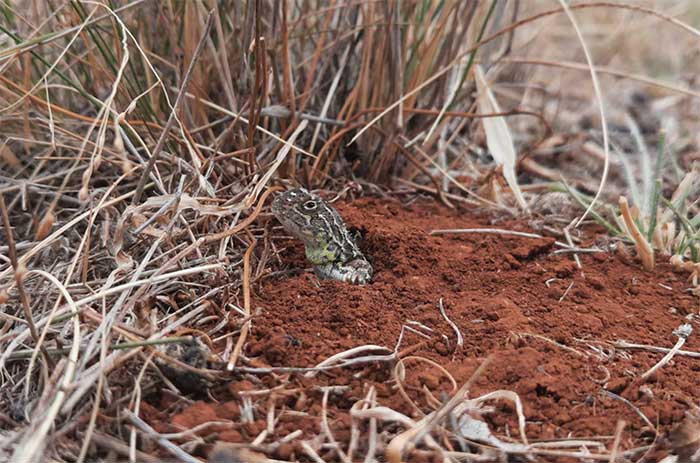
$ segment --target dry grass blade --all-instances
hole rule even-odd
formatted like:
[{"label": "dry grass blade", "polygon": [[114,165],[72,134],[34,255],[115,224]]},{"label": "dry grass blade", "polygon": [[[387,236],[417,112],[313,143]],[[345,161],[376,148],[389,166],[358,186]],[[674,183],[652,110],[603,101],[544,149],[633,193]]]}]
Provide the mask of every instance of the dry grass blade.
[{"label": "dry grass blade", "polygon": [[127,409],[124,412],[131,422],[147,436],[154,438],[159,444],[180,461],[187,463],[201,463],[201,461],[186,452],[166,438],[157,433],[155,430],[140,418]]},{"label": "dry grass blade", "polygon": [[[502,167],[503,175],[519,205],[523,210],[527,211],[528,207],[518,183],[515,171],[516,157],[512,134],[504,117],[498,116],[481,119],[486,135],[486,140],[489,151],[498,164]],[[500,107],[484,75],[481,65],[476,65],[475,70],[475,76],[477,88],[479,92],[477,99],[480,112],[485,113],[501,113]]]},{"label": "dry grass blade", "polygon": [[137,205],[140,201],[142,193],[147,181],[164,146],[172,126],[177,118],[177,114],[186,94],[187,88],[195,70],[195,65],[203,50],[207,40],[212,25],[214,9],[208,13],[205,26],[202,35],[190,61],[189,65],[183,79],[182,84],[177,96],[169,117],[163,129],[156,145],[152,152],[147,164],[142,172],[132,200],[132,205]]},{"label": "dry grass blade", "polygon": [[0,193],[0,211],[2,218],[5,234],[7,241],[10,260],[14,273],[14,278],[18,291],[24,315],[32,337],[43,356],[45,363],[45,367],[53,367],[53,363],[45,347],[41,344],[40,339],[33,317],[28,297],[23,285],[23,281],[27,275],[27,269],[17,258],[14,235],[12,228],[9,221],[7,207],[4,199],[4,195]]},{"label": "dry grass blade", "polygon": [[687,340],[693,330],[692,325],[687,323],[678,327],[673,334],[679,338],[673,348],[669,350],[665,356],[656,364],[641,376],[641,380],[646,381],[657,371],[669,362],[670,362],[673,357],[681,348]]},{"label": "dry grass blade", "polygon": [[43,271],[35,270],[33,272],[45,278],[58,288],[61,295],[72,309],[73,314],[73,333],[72,346],[63,373],[62,379],[47,410],[37,410],[38,415],[33,422],[35,427],[27,428],[18,448],[11,458],[10,463],[31,463],[41,459],[41,454],[46,443],[46,436],[53,425],[66,396],[73,379],[78,360],[81,338],[80,323],[75,302],[64,286],[54,276]]},{"label": "dry grass blade", "polygon": [[590,72],[600,116],[603,139],[603,148],[605,157],[603,171],[598,189],[593,199],[575,226],[580,226],[595,206],[603,191],[608,175],[610,162],[609,147],[609,140],[606,115],[605,112],[605,105],[598,79],[597,72],[588,48],[577,22],[566,0],[558,0],[567,15],[583,49]]},{"label": "dry grass blade", "polygon": [[[250,318],[251,295],[250,291],[251,281],[251,256],[256,244],[254,241],[248,248],[244,256],[243,279],[244,303],[244,312],[246,317]],[[241,332],[227,364],[227,370],[232,371],[235,367],[236,363],[246,341],[251,325],[251,320],[247,320],[241,329]]]}]

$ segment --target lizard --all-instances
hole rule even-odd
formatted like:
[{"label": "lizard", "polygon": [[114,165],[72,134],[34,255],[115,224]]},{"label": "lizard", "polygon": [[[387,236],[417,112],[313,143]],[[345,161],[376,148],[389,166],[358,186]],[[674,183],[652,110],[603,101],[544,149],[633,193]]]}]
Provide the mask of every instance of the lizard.
[{"label": "lizard", "polygon": [[295,188],[277,195],[272,204],[272,213],[289,233],[303,242],[307,259],[313,264],[316,275],[320,278],[337,280],[362,285],[370,282],[373,275],[373,267],[359,249],[356,237],[351,235],[339,213],[325,200],[303,188]]}]

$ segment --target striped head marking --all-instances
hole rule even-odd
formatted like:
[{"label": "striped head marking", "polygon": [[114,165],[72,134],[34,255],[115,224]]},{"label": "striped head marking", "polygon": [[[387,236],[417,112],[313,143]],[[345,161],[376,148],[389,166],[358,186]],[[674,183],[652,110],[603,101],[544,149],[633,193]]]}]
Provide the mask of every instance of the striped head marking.
[{"label": "striped head marking", "polygon": [[276,218],[281,222],[285,229],[306,243],[317,241],[319,230],[323,228],[321,216],[332,213],[323,199],[303,188],[296,188],[279,194],[273,201],[272,206],[272,211]]},{"label": "striped head marking", "polygon": [[343,220],[337,211],[320,197],[302,188],[298,188],[278,194],[272,203],[272,212],[288,232],[304,242],[306,255],[309,261],[314,264],[316,273],[322,277],[363,284],[371,281],[373,271],[372,267],[362,254],[355,241],[350,235]]}]

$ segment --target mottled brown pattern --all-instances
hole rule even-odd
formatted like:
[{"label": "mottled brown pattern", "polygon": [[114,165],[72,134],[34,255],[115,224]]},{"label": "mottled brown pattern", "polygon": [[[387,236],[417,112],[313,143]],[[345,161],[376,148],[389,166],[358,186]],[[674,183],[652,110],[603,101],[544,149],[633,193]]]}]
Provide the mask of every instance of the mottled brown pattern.
[{"label": "mottled brown pattern", "polygon": [[349,233],[343,220],[336,210],[320,197],[302,188],[297,188],[278,195],[273,202],[272,211],[287,231],[305,243],[306,258],[314,265],[315,271],[319,277],[339,280],[359,284],[365,284],[371,281],[373,269],[358,247],[355,238]]}]

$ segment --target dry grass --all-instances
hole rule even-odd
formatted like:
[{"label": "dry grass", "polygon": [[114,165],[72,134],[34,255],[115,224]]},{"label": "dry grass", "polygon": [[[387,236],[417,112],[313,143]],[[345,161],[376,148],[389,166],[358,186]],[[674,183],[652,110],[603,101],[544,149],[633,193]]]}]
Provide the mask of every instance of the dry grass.
[{"label": "dry grass", "polygon": [[[564,174],[578,190],[595,193],[602,170],[612,169],[611,186],[602,193],[609,200],[625,192],[618,163],[586,156],[582,177],[548,163],[553,153],[598,140],[596,115],[589,137],[577,130],[581,115],[595,109],[582,50],[561,6],[540,2],[339,1],[74,1],[18,0],[0,3],[0,198],[5,225],[0,244],[0,286],[1,458],[16,463],[35,461],[92,461],[108,452],[145,461],[153,459],[139,450],[136,438],[147,436],[182,461],[196,461],[180,443],[195,437],[158,435],[138,416],[143,393],[164,382],[179,394],[163,372],[168,365],[187,369],[212,382],[225,373],[181,363],[156,346],[184,342],[194,335],[224,348],[217,354],[233,373],[257,371],[241,351],[255,315],[250,308],[250,287],[275,265],[276,251],[266,207],[269,195],[288,182],[341,191],[347,197],[376,189],[428,192],[448,206],[468,201],[517,213],[517,201],[501,179],[516,164],[511,153],[497,163],[487,152],[498,133],[513,133],[512,148],[530,163],[519,182],[548,184]],[[691,167],[680,155],[697,149],[698,135],[687,128],[697,117],[697,29],[700,13],[695,2],[668,1],[629,6],[618,2],[571,7],[598,71],[610,125],[625,111],[611,95],[622,86],[652,94],[674,153],[675,167],[664,171],[674,186]],[[387,461],[398,461],[409,451],[441,454],[446,461],[478,461],[491,453],[545,455],[608,461],[619,450],[597,442],[562,442],[559,450],[528,443],[506,443],[492,435],[469,435],[467,418],[493,396],[468,400],[461,389],[419,422],[380,406],[372,389],[353,409],[354,442],[336,442],[325,420],[318,440],[302,443],[310,462],[318,460],[322,442],[334,447],[341,461],[371,461],[386,452]],[[698,203],[687,193],[660,225],[683,222],[682,255],[697,258]],[[485,80],[495,114],[484,114],[473,75],[476,63],[488,71]],[[254,447],[272,452],[284,440],[271,431]],[[111,389],[113,374],[132,376],[131,390]],[[369,447],[358,448],[359,423],[366,424]],[[353,361],[340,355],[318,369],[350,365]],[[491,442],[488,451],[464,444],[465,438]],[[378,433],[388,422],[405,430],[391,435]],[[563,450],[568,446],[597,448],[597,454]],[[643,166],[633,165],[632,178],[646,178]],[[672,49],[656,50],[660,39],[678,44]],[[481,119],[492,117],[499,130],[490,130]],[[383,360],[398,361],[398,351]]]}]

